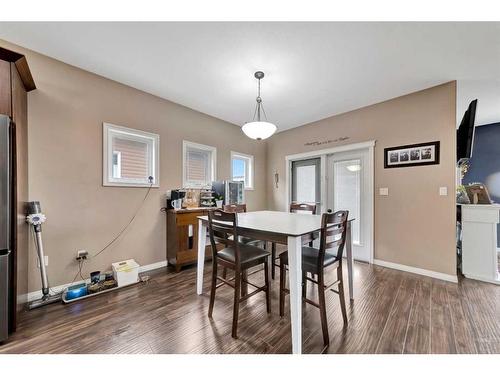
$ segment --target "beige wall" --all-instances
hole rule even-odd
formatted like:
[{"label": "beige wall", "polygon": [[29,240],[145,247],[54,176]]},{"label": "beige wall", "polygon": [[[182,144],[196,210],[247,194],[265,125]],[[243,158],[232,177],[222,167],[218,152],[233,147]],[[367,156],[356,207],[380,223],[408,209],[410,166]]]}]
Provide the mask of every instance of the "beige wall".
[{"label": "beige wall", "polygon": [[[85,266],[84,272],[107,269],[112,262],[132,258],[144,265],[165,260],[165,216],[159,211],[163,204],[166,189],[180,187],[182,183],[182,140],[188,140],[217,147],[217,177],[222,180],[230,177],[230,150],[255,155],[255,190],[246,192],[247,203],[252,210],[266,208],[265,178],[266,150],[264,143],[250,140],[242,134],[241,129],[234,125],[68,65],[0,40],[0,45],[25,54],[38,88],[28,95],[29,117],[29,200],[40,200],[48,221],[43,225],[43,240],[49,260],[48,270],[51,286],[72,282],[78,268],[75,259],[77,249],[86,249],[92,254],[104,246],[128,221],[147,191],[143,188],[102,187],[102,123],[106,122],[160,134],[160,189],[153,189],[149,198],[126,235],[108,250]],[[35,264],[36,254],[32,246],[30,250],[29,291],[40,290],[39,274]]]},{"label": "beige wall", "polygon": [[[374,209],[375,234],[374,243],[375,259],[455,275],[455,137],[456,123],[455,116],[456,86],[455,81],[442,85],[343,114],[332,117],[275,135],[267,142],[268,194],[268,206],[272,209],[284,210],[286,205],[285,182],[285,156],[319,149],[372,140],[376,140],[375,155],[375,186]],[[388,147],[436,140],[441,141],[441,160],[440,165],[389,169],[383,169],[383,148]],[[305,146],[305,142],[330,140],[349,136],[347,140],[320,146]],[[390,196],[378,196],[379,187],[389,187]],[[280,174],[279,188],[275,189],[273,176],[276,170]],[[448,187],[448,196],[439,196],[438,189],[442,186]]]},{"label": "beige wall", "polygon": [[[111,262],[134,257],[140,264],[149,264],[165,260],[165,219],[160,209],[163,205],[165,190],[181,186],[182,180],[182,139],[217,146],[217,177],[221,179],[230,177],[230,150],[255,155],[255,190],[246,192],[249,209],[285,209],[285,155],[376,139],[375,158],[375,192],[380,187],[389,187],[390,195],[386,197],[375,196],[375,258],[387,261],[455,275],[454,225],[455,105],[455,82],[450,83],[323,120],[274,135],[265,143],[248,140],[237,126],[156,97],[0,40],[0,45],[25,53],[38,88],[28,95],[29,129],[29,200],[40,200],[48,219],[43,228],[44,243],[49,260],[49,275],[52,286],[71,282],[76,272],[75,254],[78,249],[86,249],[92,254],[105,245],[127,222],[144,197],[145,188],[102,187],[102,121],[160,134],[160,189],[153,189],[146,204],[125,236],[106,252],[86,265],[84,272],[107,269]],[[434,140],[441,140],[441,165],[384,170],[383,165],[383,147]],[[41,288],[33,246],[30,250],[29,291]],[[350,139],[323,146],[304,146],[306,142],[333,139],[345,136]],[[443,197],[438,195],[439,186],[448,186],[449,196]],[[279,189],[274,189],[274,171],[280,174]]]}]

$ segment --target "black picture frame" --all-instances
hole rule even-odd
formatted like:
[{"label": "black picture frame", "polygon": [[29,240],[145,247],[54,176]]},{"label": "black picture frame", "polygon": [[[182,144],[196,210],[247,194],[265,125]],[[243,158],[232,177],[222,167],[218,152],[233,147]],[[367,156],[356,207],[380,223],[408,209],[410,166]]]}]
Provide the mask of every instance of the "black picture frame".
[{"label": "black picture frame", "polygon": [[[440,163],[440,141],[434,141],[432,142],[428,142],[404,145],[395,147],[384,148],[384,168],[397,168],[421,166],[436,165]],[[429,151],[433,148],[434,152]],[[396,162],[396,154],[398,159]],[[425,159],[429,158],[429,160]]]}]

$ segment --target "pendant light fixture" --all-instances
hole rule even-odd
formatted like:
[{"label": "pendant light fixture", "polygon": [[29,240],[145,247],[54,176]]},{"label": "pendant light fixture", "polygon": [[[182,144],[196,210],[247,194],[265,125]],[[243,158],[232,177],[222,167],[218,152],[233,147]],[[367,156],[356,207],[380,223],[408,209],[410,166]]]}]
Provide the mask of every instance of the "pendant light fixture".
[{"label": "pendant light fixture", "polygon": [[[268,138],[274,134],[278,128],[273,124],[267,121],[267,117],[262,104],[262,100],[260,94],[260,80],[265,77],[263,71],[257,71],[254,75],[258,82],[258,95],[256,99],[257,104],[252,122],[246,123],[243,125],[242,130],[245,134],[247,136],[252,139],[261,140]],[[263,114],[266,121],[261,121],[261,113]]]}]

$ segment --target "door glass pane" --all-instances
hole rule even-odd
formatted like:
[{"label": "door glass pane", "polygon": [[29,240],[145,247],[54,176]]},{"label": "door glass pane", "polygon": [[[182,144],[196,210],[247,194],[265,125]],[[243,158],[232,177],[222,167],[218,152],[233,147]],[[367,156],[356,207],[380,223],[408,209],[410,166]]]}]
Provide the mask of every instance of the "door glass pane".
[{"label": "door glass pane", "polygon": [[297,179],[296,192],[296,202],[315,202],[315,194],[316,190],[315,179],[315,168],[314,164],[309,166],[300,166],[296,168]]},{"label": "door glass pane", "polygon": [[353,160],[335,161],[333,166],[334,170],[334,210],[349,210],[349,219],[355,219],[352,225],[352,237],[353,243],[357,244],[361,244],[360,232],[361,222],[360,224],[361,217],[360,212],[361,200],[361,174],[362,164],[360,159],[351,159]]},{"label": "door glass pane", "polygon": [[320,201],[320,158],[313,158],[315,159],[310,159],[292,162],[292,201],[300,203],[316,203]]}]

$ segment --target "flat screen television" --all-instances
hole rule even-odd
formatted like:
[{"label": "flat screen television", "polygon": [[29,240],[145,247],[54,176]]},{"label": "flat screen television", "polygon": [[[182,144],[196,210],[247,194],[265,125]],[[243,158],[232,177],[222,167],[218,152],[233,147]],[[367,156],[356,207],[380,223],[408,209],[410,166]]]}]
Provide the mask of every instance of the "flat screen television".
[{"label": "flat screen television", "polygon": [[475,120],[476,110],[478,100],[476,99],[471,102],[463,117],[459,127],[457,130],[457,162],[463,159],[469,159],[472,154],[474,135]]}]

